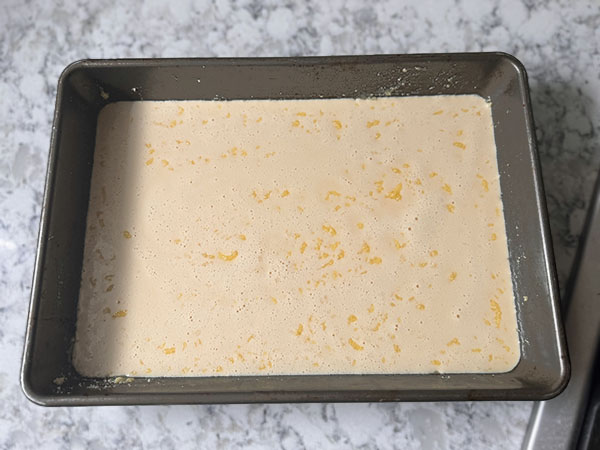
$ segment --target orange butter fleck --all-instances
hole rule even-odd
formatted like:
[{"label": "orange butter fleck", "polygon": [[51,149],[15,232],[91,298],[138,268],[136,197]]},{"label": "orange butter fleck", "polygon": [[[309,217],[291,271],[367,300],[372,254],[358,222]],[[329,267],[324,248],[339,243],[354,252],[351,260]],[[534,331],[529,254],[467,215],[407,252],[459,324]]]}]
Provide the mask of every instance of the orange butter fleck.
[{"label": "orange butter fleck", "polygon": [[360,351],[364,350],[364,346],[359,345],[358,343],[351,338],[349,338],[348,342],[354,350]]}]

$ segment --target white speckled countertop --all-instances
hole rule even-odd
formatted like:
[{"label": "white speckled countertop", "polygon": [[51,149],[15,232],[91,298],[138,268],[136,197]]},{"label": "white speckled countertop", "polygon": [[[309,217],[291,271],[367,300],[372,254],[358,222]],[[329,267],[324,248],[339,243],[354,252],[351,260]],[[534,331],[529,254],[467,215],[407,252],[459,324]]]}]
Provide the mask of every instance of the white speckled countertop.
[{"label": "white speckled countertop", "polygon": [[202,56],[271,56],[503,50],[520,58],[528,70],[560,281],[565,284],[595,177],[600,164],[600,49],[600,7],[597,2],[528,0],[493,1],[465,0],[422,0],[409,7],[396,0],[293,2],[239,0],[126,2],[70,0],[52,2],[5,0],[0,5],[0,406],[0,448],[240,448],[289,448],[516,449],[521,444],[532,403],[522,402],[268,405],[116,407],[66,409],[37,407],[24,398],[18,383],[21,356],[57,79],[62,69],[73,60],[86,58]]}]

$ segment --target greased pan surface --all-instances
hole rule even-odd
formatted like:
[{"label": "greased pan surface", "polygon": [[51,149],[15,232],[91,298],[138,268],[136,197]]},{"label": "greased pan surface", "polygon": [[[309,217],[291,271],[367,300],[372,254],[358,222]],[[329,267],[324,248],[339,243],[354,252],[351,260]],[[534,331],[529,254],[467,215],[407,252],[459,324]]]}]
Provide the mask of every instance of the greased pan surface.
[{"label": "greased pan surface", "polygon": [[[93,60],[76,62],[65,69],[59,81],[53,129],[21,377],[24,393],[34,402],[45,405],[79,405],[347,401],[538,400],[552,397],[564,389],[570,372],[560,315],[554,263],[535,141],[525,68],[515,58],[501,53],[286,58]],[[71,364],[97,119],[100,109],[110,101],[136,100],[351,98],[380,96],[477,94],[491,100],[510,259],[521,345],[521,360],[511,372],[499,374],[335,375],[238,377],[136,378],[126,382],[81,377]]]}]

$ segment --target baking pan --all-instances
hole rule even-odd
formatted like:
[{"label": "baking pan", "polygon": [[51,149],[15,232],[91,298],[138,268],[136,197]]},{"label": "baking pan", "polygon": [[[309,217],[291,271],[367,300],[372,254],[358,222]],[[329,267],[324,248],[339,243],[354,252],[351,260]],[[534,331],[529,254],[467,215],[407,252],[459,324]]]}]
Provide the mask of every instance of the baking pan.
[{"label": "baking pan", "polygon": [[[41,405],[80,405],[194,403],[306,402],[327,401],[539,400],[557,395],[567,383],[569,367],[559,310],[558,293],[525,69],[514,57],[500,53],[467,54],[407,55],[289,58],[216,59],[91,60],[77,62],[66,68],[59,80],[44,199],[21,376],[22,388],[29,399]],[[349,98],[441,94],[477,94],[491,100],[507,235],[521,346],[521,360],[511,372],[498,374],[452,374],[346,375],[143,378],[120,380],[81,377],[73,368],[71,358],[75,329],[97,118],[100,109],[109,102],[132,100],[271,99]]]}]

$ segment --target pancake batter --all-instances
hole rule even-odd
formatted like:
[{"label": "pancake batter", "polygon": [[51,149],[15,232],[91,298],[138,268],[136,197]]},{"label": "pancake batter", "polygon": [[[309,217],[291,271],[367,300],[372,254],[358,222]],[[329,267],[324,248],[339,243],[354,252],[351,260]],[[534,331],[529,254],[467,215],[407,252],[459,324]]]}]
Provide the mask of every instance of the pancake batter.
[{"label": "pancake batter", "polygon": [[86,376],[225,376],[229,375],[505,372],[516,366],[520,353],[490,104],[478,96],[432,96],[403,98],[302,100],[120,102],[107,105],[99,115],[74,354],[76,370]]}]

